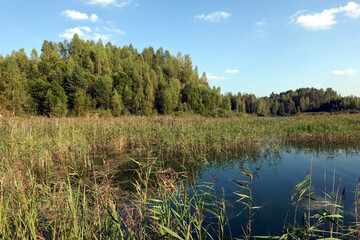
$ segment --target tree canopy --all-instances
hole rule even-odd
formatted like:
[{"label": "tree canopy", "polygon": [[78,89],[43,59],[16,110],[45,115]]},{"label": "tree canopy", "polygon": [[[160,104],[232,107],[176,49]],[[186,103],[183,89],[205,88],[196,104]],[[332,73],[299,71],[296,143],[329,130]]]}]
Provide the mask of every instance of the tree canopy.
[{"label": "tree canopy", "polygon": [[360,111],[360,99],[356,97],[341,97],[332,89],[324,89],[304,88],[259,98],[252,94],[230,93],[222,95],[220,88],[210,88],[205,72],[200,76],[189,55],[178,53],[175,57],[168,51],[161,48],[155,51],[153,47],[146,48],[140,53],[132,45],[120,47],[115,46],[109,42],[104,45],[102,41],[85,41],[75,34],[72,40],[57,43],[45,40],[42,45],[40,57],[37,51],[33,48],[29,59],[23,48],[5,57],[0,56],[0,109],[6,109],[14,115],[29,114],[52,116],[83,116],[89,113],[104,113],[116,116],[127,114],[147,115],[156,114],[170,114],[178,112],[188,112],[211,116],[227,116],[230,112],[251,113],[262,115],[291,115],[299,112],[322,111]]}]

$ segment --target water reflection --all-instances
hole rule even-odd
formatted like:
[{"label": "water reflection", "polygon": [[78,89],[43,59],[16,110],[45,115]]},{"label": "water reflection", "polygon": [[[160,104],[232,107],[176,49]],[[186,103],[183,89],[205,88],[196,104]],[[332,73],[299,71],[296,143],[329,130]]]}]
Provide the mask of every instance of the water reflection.
[{"label": "water reflection", "polygon": [[[178,172],[187,171],[186,180],[190,183],[200,183],[214,181],[218,194],[224,188],[229,205],[228,214],[233,236],[242,236],[248,217],[244,214],[239,215],[243,206],[237,203],[238,197],[234,192],[240,190],[233,180],[244,180],[240,167],[248,168],[254,175],[253,195],[255,205],[261,206],[261,209],[256,211],[253,224],[253,231],[255,235],[281,234],[283,227],[294,221],[294,208],[291,202],[290,198],[295,186],[308,174],[312,161],[312,180],[317,200],[324,200],[324,175],[326,170],[326,191],[331,194],[334,182],[335,190],[340,183],[340,192],[345,187],[347,196],[344,203],[345,223],[354,221],[353,213],[354,205],[354,190],[359,178],[360,160],[357,148],[317,148],[289,146],[278,148],[271,146],[265,146],[257,151],[246,153],[229,153],[218,156],[210,157],[206,155],[192,158],[174,158],[162,156],[149,156],[152,160],[156,159],[157,163],[164,169],[171,167]],[[123,189],[133,191],[132,183],[136,177],[137,164],[128,157],[130,156],[137,160],[148,161],[149,157],[139,154],[129,153],[123,156],[105,154],[95,158],[100,169],[104,167],[104,163],[111,162],[108,166],[111,172],[113,183]],[[306,205],[300,205],[300,212],[306,210]],[[301,222],[302,213],[299,213],[297,222]],[[313,210],[318,206],[312,205]]]},{"label": "water reflection", "polygon": [[[357,149],[352,148],[344,149],[332,149],[327,151],[308,149],[290,148],[290,147],[274,153],[260,153],[256,158],[247,156],[240,158],[228,158],[224,155],[221,160],[211,162],[205,167],[198,171],[197,176],[197,182],[209,181],[211,179],[215,179],[216,186],[219,190],[222,186],[227,194],[227,199],[234,203],[234,207],[228,211],[231,225],[234,236],[239,236],[243,234],[243,230],[240,226],[245,226],[247,219],[246,215],[238,215],[244,206],[235,202],[239,198],[233,193],[239,190],[237,186],[232,180],[236,179],[245,180],[245,178],[241,173],[240,166],[250,169],[254,175],[253,195],[255,205],[261,206],[260,210],[256,211],[253,224],[253,230],[256,235],[281,234],[283,228],[288,223],[293,223],[294,217],[294,208],[291,202],[290,198],[296,184],[302,181],[309,171],[312,161],[312,179],[316,195],[315,196],[316,200],[324,200],[324,174],[326,169],[326,175],[325,179],[327,192],[331,194],[334,179],[335,193],[339,183],[340,195],[345,186],[346,190],[345,209],[345,224],[354,221],[353,215],[354,203],[354,191],[359,178],[360,160]],[[306,210],[305,206],[300,205],[300,212]],[[301,222],[301,218],[302,214],[298,214],[298,222]],[[332,178],[335,170],[335,179]],[[316,204],[312,208],[316,208]]]}]

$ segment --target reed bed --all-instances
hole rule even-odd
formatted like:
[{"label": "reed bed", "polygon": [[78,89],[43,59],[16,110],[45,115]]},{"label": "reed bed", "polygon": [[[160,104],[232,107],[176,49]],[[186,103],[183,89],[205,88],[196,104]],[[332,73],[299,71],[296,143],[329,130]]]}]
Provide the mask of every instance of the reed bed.
[{"label": "reed bed", "polygon": [[[332,115],[328,116],[303,116],[284,118],[233,117],[224,119],[195,116],[177,117],[165,116],[153,117],[127,116],[119,118],[70,118],[56,119],[42,118],[20,119],[0,119],[0,143],[2,154],[10,154],[14,157],[33,159],[33,164],[38,163],[45,165],[50,163],[52,159],[63,160],[94,153],[101,151],[121,153],[131,150],[135,150],[139,152],[146,152],[156,144],[163,155],[174,156],[196,156],[200,154],[215,154],[238,151],[248,151],[252,149],[257,149],[268,143],[280,145],[293,144],[305,145],[307,144],[322,147],[337,145],[358,146],[360,138],[360,115]],[[87,159],[82,159],[85,163]]]},{"label": "reed bed", "polygon": [[[185,189],[187,185],[173,172],[163,164],[150,173],[148,168],[138,161],[137,176],[133,181],[135,192],[125,192],[112,184],[113,168],[110,162],[106,160],[95,162],[96,155],[100,153],[133,156],[146,155],[145,159],[165,159],[169,162],[178,161],[179,157],[195,162],[208,156],[226,153],[237,153],[256,154],[264,149],[273,150],[289,145],[308,146],[323,148],[334,146],[360,147],[360,115],[331,115],[329,116],[301,116],[286,118],[233,117],[224,119],[187,116],[174,117],[170,116],[152,117],[128,116],[117,118],[71,118],[53,119],[36,117],[27,119],[7,118],[0,119],[0,239],[143,239],[155,238],[176,239],[222,239],[226,230],[226,208],[224,199],[218,199],[211,183],[200,189],[195,185],[190,189]],[[131,194],[124,198],[123,194]]]}]

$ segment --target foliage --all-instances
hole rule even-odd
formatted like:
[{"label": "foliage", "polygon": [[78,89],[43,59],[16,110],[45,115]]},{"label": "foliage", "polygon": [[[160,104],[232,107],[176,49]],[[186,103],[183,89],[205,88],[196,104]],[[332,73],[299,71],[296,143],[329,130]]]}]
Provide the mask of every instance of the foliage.
[{"label": "foliage", "polygon": [[[252,117],[215,119],[192,115],[179,117],[165,116],[148,117],[138,116],[126,116],[119,118],[46,118],[42,117],[28,118],[1,118],[0,125],[0,234],[3,239],[183,239],[232,239],[229,233],[226,202],[223,194],[216,193],[214,183],[193,184],[191,177],[156,162],[162,160],[168,164],[190,165],[199,165],[200,159],[195,156],[206,158],[206,154],[241,153],[258,155],[266,146],[272,150],[287,144],[308,143],[313,146],[323,147],[336,144],[346,144],[358,147],[360,132],[359,115],[303,116],[277,119]],[[325,234],[329,235],[329,223],[333,223],[332,237],[354,239],[359,236],[359,182],[356,189],[355,223],[347,228],[341,225],[342,208],[338,190],[333,190],[331,194],[326,195],[328,200],[320,203],[324,206],[324,211],[311,211],[303,226],[296,224],[287,228],[283,239],[298,239],[309,237],[323,237],[323,226],[327,227]],[[104,152],[118,155],[129,154],[132,149],[132,154],[147,153],[146,161],[137,161],[138,167],[131,167],[130,176],[135,191],[126,191],[112,181],[122,169],[113,160],[101,157],[96,163],[96,156]],[[244,175],[250,179],[245,182],[240,182],[242,187],[239,197],[251,218],[246,227],[245,238],[254,237],[250,225],[255,207],[251,188],[253,181],[252,173],[242,168]],[[294,202],[308,201],[313,194],[310,172],[306,179],[295,187]],[[173,156],[182,156],[181,161],[173,161]]]},{"label": "foliage", "polygon": [[[206,74],[199,75],[197,66],[194,67],[189,55],[179,53],[175,57],[168,51],[161,48],[155,51],[152,47],[146,48],[140,53],[132,45],[119,47],[110,43],[104,44],[101,40],[97,42],[81,39],[76,33],[72,40],[57,43],[45,40],[42,45],[40,57],[34,48],[29,59],[23,48],[4,58],[0,56],[0,107],[11,111],[14,115],[33,114],[49,116],[81,116],[95,113],[99,111],[110,112],[115,116],[126,113],[130,113],[138,115],[167,114],[189,112],[209,116],[229,116],[231,111],[235,113],[247,113],[265,116],[276,115],[284,116],[297,114],[301,112],[317,112],[321,111],[332,112],[360,112],[360,97],[342,97],[330,88],[326,89],[304,88],[258,98],[253,94],[229,93],[222,96],[220,88],[210,88]],[[113,98],[115,89],[119,97]]]},{"label": "foliage", "polygon": [[[82,40],[76,33],[70,42],[61,42],[57,43],[45,40],[42,45],[40,59],[36,50],[32,50],[30,60],[26,55],[23,48],[0,60],[0,106],[18,115],[25,113],[52,116],[82,116],[100,111],[110,112],[115,116],[125,113],[130,113],[140,115],[148,115],[156,113],[167,114],[179,111],[181,104],[188,104],[187,110],[204,114],[211,111],[215,106],[211,99],[220,98],[220,92],[211,91],[205,78],[199,78],[196,67],[194,68],[189,55],[175,57],[161,48],[155,52],[152,47],[146,48],[140,54],[132,45],[121,47],[108,43],[104,46],[101,40],[97,42]],[[194,103],[186,101],[186,85],[191,85],[191,94],[195,94]]]}]

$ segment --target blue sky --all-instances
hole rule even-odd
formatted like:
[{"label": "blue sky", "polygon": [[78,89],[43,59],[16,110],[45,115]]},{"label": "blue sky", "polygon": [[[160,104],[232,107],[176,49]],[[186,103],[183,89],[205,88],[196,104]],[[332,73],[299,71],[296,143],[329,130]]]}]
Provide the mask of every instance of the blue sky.
[{"label": "blue sky", "polygon": [[101,37],[104,42],[109,41],[119,46],[127,45],[131,43],[140,51],[145,47],[152,46],[156,49],[161,46],[175,55],[179,52],[190,55],[194,65],[198,65],[200,74],[205,71],[208,76],[210,85],[221,87],[223,93],[230,91],[252,93],[258,96],[267,96],[272,92],[279,92],[302,87],[333,88],[343,96],[352,95],[360,96],[360,1],[320,0],[187,0],[60,0],[1,0],[0,11],[0,26],[2,33],[0,39],[0,54],[4,56],[23,47],[30,54],[32,47],[40,51],[44,39],[58,42],[70,38],[75,32],[85,39],[97,39]]}]

